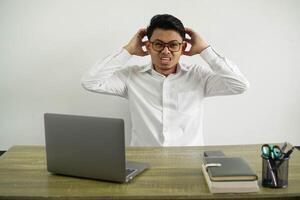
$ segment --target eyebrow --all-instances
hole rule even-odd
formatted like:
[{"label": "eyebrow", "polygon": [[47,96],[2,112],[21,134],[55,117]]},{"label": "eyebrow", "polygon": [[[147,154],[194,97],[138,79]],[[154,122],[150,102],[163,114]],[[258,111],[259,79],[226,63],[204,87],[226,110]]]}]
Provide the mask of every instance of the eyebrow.
[{"label": "eyebrow", "polygon": [[161,42],[167,44],[168,43],[175,42],[182,43],[177,40],[172,40],[168,42],[165,42],[161,40],[157,39],[157,40],[152,41],[154,42],[158,42],[156,41]]}]

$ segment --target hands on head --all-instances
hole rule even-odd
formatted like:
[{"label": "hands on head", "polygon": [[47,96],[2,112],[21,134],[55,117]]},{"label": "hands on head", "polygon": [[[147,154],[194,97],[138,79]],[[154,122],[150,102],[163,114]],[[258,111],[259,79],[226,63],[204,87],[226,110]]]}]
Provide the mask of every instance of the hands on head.
[{"label": "hands on head", "polygon": [[202,38],[202,37],[190,28],[185,28],[186,34],[188,34],[189,35],[191,39],[185,38],[185,41],[191,45],[191,47],[189,51],[184,51],[183,54],[188,56],[192,56],[196,54],[200,54],[203,50],[209,46]]},{"label": "hands on head", "polygon": [[142,41],[145,35],[146,37],[147,30],[146,28],[142,28],[138,30],[138,31],[124,48],[128,51],[131,55],[144,56],[148,55],[148,52],[143,50],[143,48],[142,47],[146,45],[146,41]]},{"label": "hands on head", "polygon": [[[143,50],[143,46],[145,46],[148,41],[142,41],[144,37],[145,37],[147,33],[147,29],[146,28],[142,28],[138,30],[138,31],[129,42],[128,44],[123,47],[132,55],[143,56],[149,55],[148,54],[148,52]],[[184,50],[182,53],[183,55],[192,56],[196,54],[200,54],[203,50],[209,46],[201,37],[201,36],[194,31],[190,28],[185,28],[186,33],[190,36],[190,39],[186,38],[183,40],[191,45],[191,47],[188,51]]]}]

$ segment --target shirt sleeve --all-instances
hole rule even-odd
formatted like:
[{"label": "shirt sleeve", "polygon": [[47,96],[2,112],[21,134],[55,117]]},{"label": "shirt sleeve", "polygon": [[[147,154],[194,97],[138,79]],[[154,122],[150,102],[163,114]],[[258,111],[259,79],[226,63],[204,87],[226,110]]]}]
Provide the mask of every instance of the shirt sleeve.
[{"label": "shirt sleeve", "polygon": [[211,96],[227,95],[238,94],[242,93],[249,88],[249,82],[240,71],[235,64],[230,61],[224,57],[221,57],[212,47],[208,47],[200,53],[201,57],[207,62],[211,69],[210,73],[205,73],[205,77],[204,90],[204,94],[206,97]]},{"label": "shirt sleeve", "polygon": [[129,68],[125,65],[132,56],[123,48],[118,50],[104,59],[99,61],[88,71],[83,75],[81,79],[81,83],[84,88],[89,91],[119,96],[127,98],[127,88],[126,84],[129,74]]}]

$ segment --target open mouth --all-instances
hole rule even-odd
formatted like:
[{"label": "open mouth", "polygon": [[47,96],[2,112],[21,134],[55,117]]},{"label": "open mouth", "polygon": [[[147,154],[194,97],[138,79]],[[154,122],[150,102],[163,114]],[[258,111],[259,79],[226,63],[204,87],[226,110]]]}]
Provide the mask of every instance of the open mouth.
[{"label": "open mouth", "polygon": [[171,58],[169,57],[161,57],[161,63],[164,64],[169,64],[171,62]]}]

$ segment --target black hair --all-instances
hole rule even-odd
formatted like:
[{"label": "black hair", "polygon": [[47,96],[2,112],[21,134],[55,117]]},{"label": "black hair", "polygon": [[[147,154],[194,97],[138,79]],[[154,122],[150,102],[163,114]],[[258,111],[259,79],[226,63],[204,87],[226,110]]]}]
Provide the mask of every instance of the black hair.
[{"label": "black hair", "polygon": [[173,30],[179,33],[183,40],[184,38],[185,40],[185,29],[183,23],[177,18],[169,14],[160,14],[153,16],[150,22],[150,24],[147,28],[147,36],[150,41],[150,39],[155,29],[159,29],[158,28],[166,30]]}]

